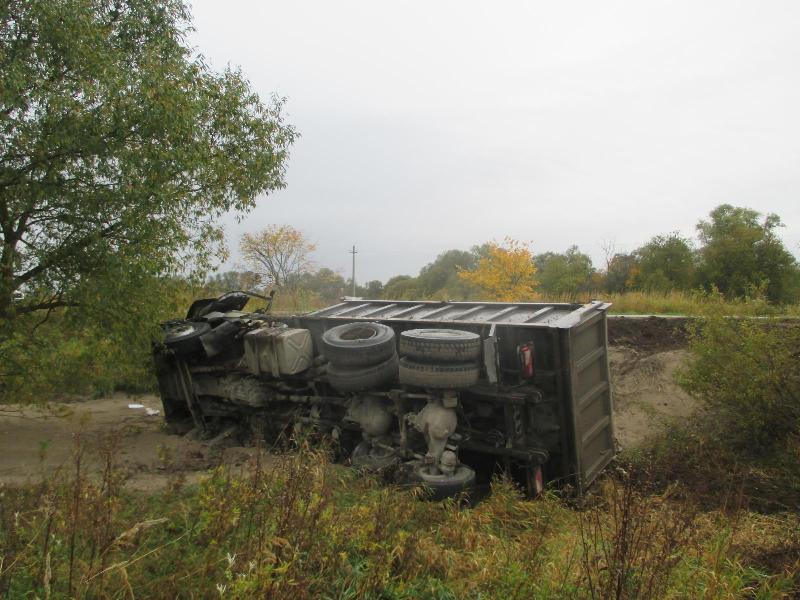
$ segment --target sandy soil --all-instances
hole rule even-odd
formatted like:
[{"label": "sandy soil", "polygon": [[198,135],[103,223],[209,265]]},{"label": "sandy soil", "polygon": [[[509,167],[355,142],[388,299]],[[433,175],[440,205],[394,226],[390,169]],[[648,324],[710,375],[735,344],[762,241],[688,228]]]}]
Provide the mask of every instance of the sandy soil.
[{"label": "sandy soil", "polygon": [[223,462],[234,465],[242,464],[253,453],[253,449],[211,445],[168,433],[164,427],[162,414],[148,416],[144,409],[130,409],[127,404],[138,403],[154,410],[161,410],[161,402],[156,396],[131,396],[119,394],[112,397],[60,405],[49,409],[0,406],[0,484],[19,484],[36,481],[61,469],[74,469],[74,454],[79,446],[83,448],[83,463],[90,472],[99,472],[102,467],[102,448],[114,447],[116,461],[126,478],[126,485],[131,489],[145,492],[160,489],[177,476],[184,477],[187,482],[196,481],[211,468]]},{"label": "sandy soil", "polygon": [[[0,485],[33,482],[60,469],[74,468],[73,454],[79,444],[84,450],[84,466],[97,473],[101,468],[101,449],[110,445],[116,448],[115,455],[131,489],[147,492],[160,489],[179,476],[190,482],[197,481],[213,467],[219,464],[241,465],[254,453],[254,449],[196,441],[166,432],[161,414],[148,416],[145,409],[130,409],[129,403],[139,403],[154,410],[161,410],[160,400],[154,396],[131,396],[119,394],[112,397],[58,405],[55,409],[0,407]],[[617,439],[622,448],[636,447],[657,434],[667,419],[686,416],[696,409],[696,403],[674,383],[674,374],[687,358],[684,349],[637,349],[627,346],[611,346],[609,355],[612,374]]]},{"label": "sandy soil", "polygon": [[612,346],[609,350],[609,360],[611,370],[617,440],[623,449],[637,447],[657,434],[669,420],[688,416],[697,410],[697,402],[679,387],[675,382],[676,371],[685,363],[688,355],[685,349],[675,349],[650,353],[624,346]]}]

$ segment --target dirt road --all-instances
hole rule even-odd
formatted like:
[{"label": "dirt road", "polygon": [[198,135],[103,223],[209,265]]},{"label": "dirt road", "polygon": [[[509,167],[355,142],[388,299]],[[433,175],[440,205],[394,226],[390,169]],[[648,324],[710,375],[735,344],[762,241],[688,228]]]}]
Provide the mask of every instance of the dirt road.
[{"label": "dirt road", "polygon": [[[127,485],[131,490],[149,491],[163,488],[170,479],[180,475],[190,482],[195,481],[212,467],[222,462],[234,465],[243,463],[251,453],[252,449],[214,446],[168,433],[164,428],[161,414],[148,416],[145,409],[161,410],[161,401],[155,396],[132,396],[117,394],[111,397],[61,405],[48,409],[38,408],[0,407],[0,483],[13,485],[36,481],[61,469],[74,469],[74,452],[82,447],[84,468],[95,472],[102,468],[102,449],[113,448],[116,462],[127,478]],[[144,408],[128,408],[133,403],[142,404]]]}]

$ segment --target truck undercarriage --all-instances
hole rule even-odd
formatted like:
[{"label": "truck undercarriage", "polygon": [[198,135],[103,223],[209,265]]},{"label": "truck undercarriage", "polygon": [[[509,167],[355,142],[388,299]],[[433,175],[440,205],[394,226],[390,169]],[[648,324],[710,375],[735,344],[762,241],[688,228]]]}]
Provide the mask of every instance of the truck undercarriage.
[{"label": "truck undercarriage", "polygon": [[168,423],[188,425],[206,436],[234,423],[268,444],[303,432],[319,434],[333,441],[340,456],[362,470],[390,472],[396,480],[422,482],[436,499],[452,495],[490,477],[498,467],[513,475],[531,496],[541,492],[545,484],[568,484],[580,495],[613,456],[613,426],[606,346],[606,304],[463,303],[353,300],[305,315],[277,317],[264,310],[241,312],[248,298],[240,292],[194,303],[185,320],[163,323],[164,341],[155,348],[158,381]]}]

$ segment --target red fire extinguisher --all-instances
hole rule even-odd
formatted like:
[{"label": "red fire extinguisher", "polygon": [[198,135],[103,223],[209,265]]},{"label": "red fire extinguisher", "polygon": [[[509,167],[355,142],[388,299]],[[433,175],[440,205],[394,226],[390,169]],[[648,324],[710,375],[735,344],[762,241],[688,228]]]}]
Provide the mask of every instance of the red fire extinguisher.
[{"label": "red fire extinguisher", "polygon": [[535,373],[534,356],[534,346],[532,342],[528,342],[518,347],[522,377],[528,379],[533,378]]}]

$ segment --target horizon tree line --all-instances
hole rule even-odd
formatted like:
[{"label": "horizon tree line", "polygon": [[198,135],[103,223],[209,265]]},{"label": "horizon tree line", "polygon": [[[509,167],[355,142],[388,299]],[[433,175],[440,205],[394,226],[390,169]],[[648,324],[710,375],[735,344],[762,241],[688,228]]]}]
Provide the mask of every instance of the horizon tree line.
[{"label": "horizon tree line", "polygon": [[[778,215],[761,213],[747,208],[722,203],[696,224],[697,242],[675,231],[655,236],[632,252],[615,252],[612,244],[605,244],[606,264],[600,268],[574,244],[562,252],[534,253],[529,244],[507,238],[501,242],[487,242],[467,250],[457,249],[446,250],[421,269],[418,275],[396,275],[385,281],[373,280],[357,286],[357,295],[374,299],[520,300],[536,296],[575,297],[595,293],[695,291],[718,292],[729,298],[761,297],[776,305],[800,301],[800,267],[797,260],[777,236],[776,229],[784,225]],[[241,244],[249,275],[234,272],[217,275],[208,281],[218,287],[244,279],[246,283],[315,295],[322,302],[335,302],[352,288],[352,281],[328,267],[316,268],[309,255],[315,248],[301,233],[285,225],[273,226],[254,234],[245,234]],[[276,276],[263,268],[263,257],[272,255],[277,259],[289,254],[298,268]],[[287,248],[287,238],[295,242]]]}]

